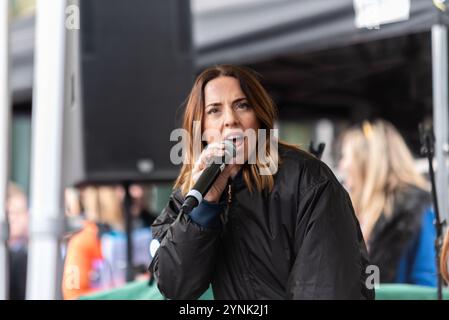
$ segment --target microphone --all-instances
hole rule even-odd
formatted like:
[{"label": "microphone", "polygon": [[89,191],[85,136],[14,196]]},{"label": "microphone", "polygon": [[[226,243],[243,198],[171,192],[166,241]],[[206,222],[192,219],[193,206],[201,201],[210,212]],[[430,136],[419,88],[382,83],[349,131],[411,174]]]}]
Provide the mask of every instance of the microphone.
[{"label": "microphone", "polygon": [[196,182],[193,187],[188,193],[182,206],[184,213],[188,213],[194,208],[199,205],[217,178],[225,167],[227,156],[235,157],[236,151],[235,146],[233,142],[229,140],[224,140],[225,149],[225,153],[221,159],[220,163],[216,163],[214,162],[207,167],[202,173]]}]

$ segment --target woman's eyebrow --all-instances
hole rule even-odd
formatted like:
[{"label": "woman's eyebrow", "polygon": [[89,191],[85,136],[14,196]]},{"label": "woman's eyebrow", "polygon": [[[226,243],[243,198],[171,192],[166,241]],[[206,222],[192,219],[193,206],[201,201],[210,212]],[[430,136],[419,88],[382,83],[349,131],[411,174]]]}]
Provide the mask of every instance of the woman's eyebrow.
[{"label": "woman's eyebrow", "polygon": [[234,104],[248,99],[246,97],[242,97],[240,98],[236,98],[238,99],[234,100],[232,104]]},{"label": "woman's eyebrow", "polygon": [[[231,103],[234,104],[248,99],[245,97],[241,97],[236,99]],[[206,108],[210,106],[220,106],[223,104],[220,102],[216,102],[212,103],[208,104],[207,103]]]},{"label": "woman's eyebrow", "polygon": [[206,104],[206,108],[210,106],[220,106],[223,104],[219,102],[214,102],[216,103],[211,103],[207,105]]}]

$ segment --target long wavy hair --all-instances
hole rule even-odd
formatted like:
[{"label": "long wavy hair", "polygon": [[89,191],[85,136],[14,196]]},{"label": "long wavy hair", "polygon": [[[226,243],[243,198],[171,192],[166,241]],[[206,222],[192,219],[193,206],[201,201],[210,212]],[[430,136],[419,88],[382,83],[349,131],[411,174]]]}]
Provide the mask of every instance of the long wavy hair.
[{"label": "long wavy hair", "polygon": [[352,151],[352,163],[354,167],[353,186],[349,192],[356,213],[360,221],[365,240],[367,241],[376,223],[382,214],[388,216],[392,214],[395,199],[399,191],[408,186],[414,186],[427,191],[429,186],[424,178],[415,167],[413,157],[404,140],[392,124],[384,120],[377,120],[371,123],[365,120],[362,125],[351,128],[342,135],[342,146],[348,145]]},{"label": "long wavy hair", "polygon": [[[259,82],[254,72],[246,68],[230,65],[218,65],[206,69],[198,76],[188,97],[183,120],[183,128],[187,131],[190,138],[184,156],[184,161],[179,175],[175,183],[174,188],[180,188],[184,195],[193,187],[192,170],[195,162],[193,146],[194,130],[193,126],[195,121],[200,121],[202,129],[204,126],[204,118],[205,100],[204,89],[208,82],[216,78],[224,76],[233,77],[239,81],[241,88],[247,99],[249,104],[253,109],[259,121],[260,129],[267,129],[265,157],[269,162],[266,164],[261,163],[258,157],[255,164],[244,164],[243,169],[243,178],[246,185],[250,191],[256,189],[260,191],[264,189],[272,190],[274,183],[274,179],[273,175],[261,175],[260,170],[267,167],[271,164],[280,164],[280,160],[277,152],[273,152],[270,147],[270,135],[269,130],[274,128],[274,122],[277,117],[277,110],[274,103],[266,91]],[[277,143],[294,148],[294,146],[281,142]],[[204,142],[201,146],[202,151],[205,146]]]}]

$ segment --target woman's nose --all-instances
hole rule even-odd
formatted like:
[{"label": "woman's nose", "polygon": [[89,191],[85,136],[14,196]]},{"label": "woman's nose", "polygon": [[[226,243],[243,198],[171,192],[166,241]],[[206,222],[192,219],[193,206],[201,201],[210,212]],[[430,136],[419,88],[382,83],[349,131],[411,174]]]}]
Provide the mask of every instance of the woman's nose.
[{"label": "woman's nose", "polygon": [[232,107],[227,107],[225,108],[224,117],[224,126],[227,127],[233,127],[237,125],[238,123],[238,119]]}]

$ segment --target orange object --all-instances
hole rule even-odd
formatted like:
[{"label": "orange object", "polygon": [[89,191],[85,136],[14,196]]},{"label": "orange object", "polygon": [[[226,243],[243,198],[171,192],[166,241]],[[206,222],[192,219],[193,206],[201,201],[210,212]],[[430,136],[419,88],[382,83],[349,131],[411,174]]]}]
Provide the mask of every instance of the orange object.
[{"label": "orange object", "polygon": [[77,299],[79,296],[87,294],[102,288],[92,287],[92,272],[94,272],[94,266],[96,261],[102,261],[103,259],[100,239],[98,234],[99,230],[98,226],[93,222],[87,221],[85,224],[83,229],[69,240],[66,255],[62,285],[62,291],[64,299]]}]

